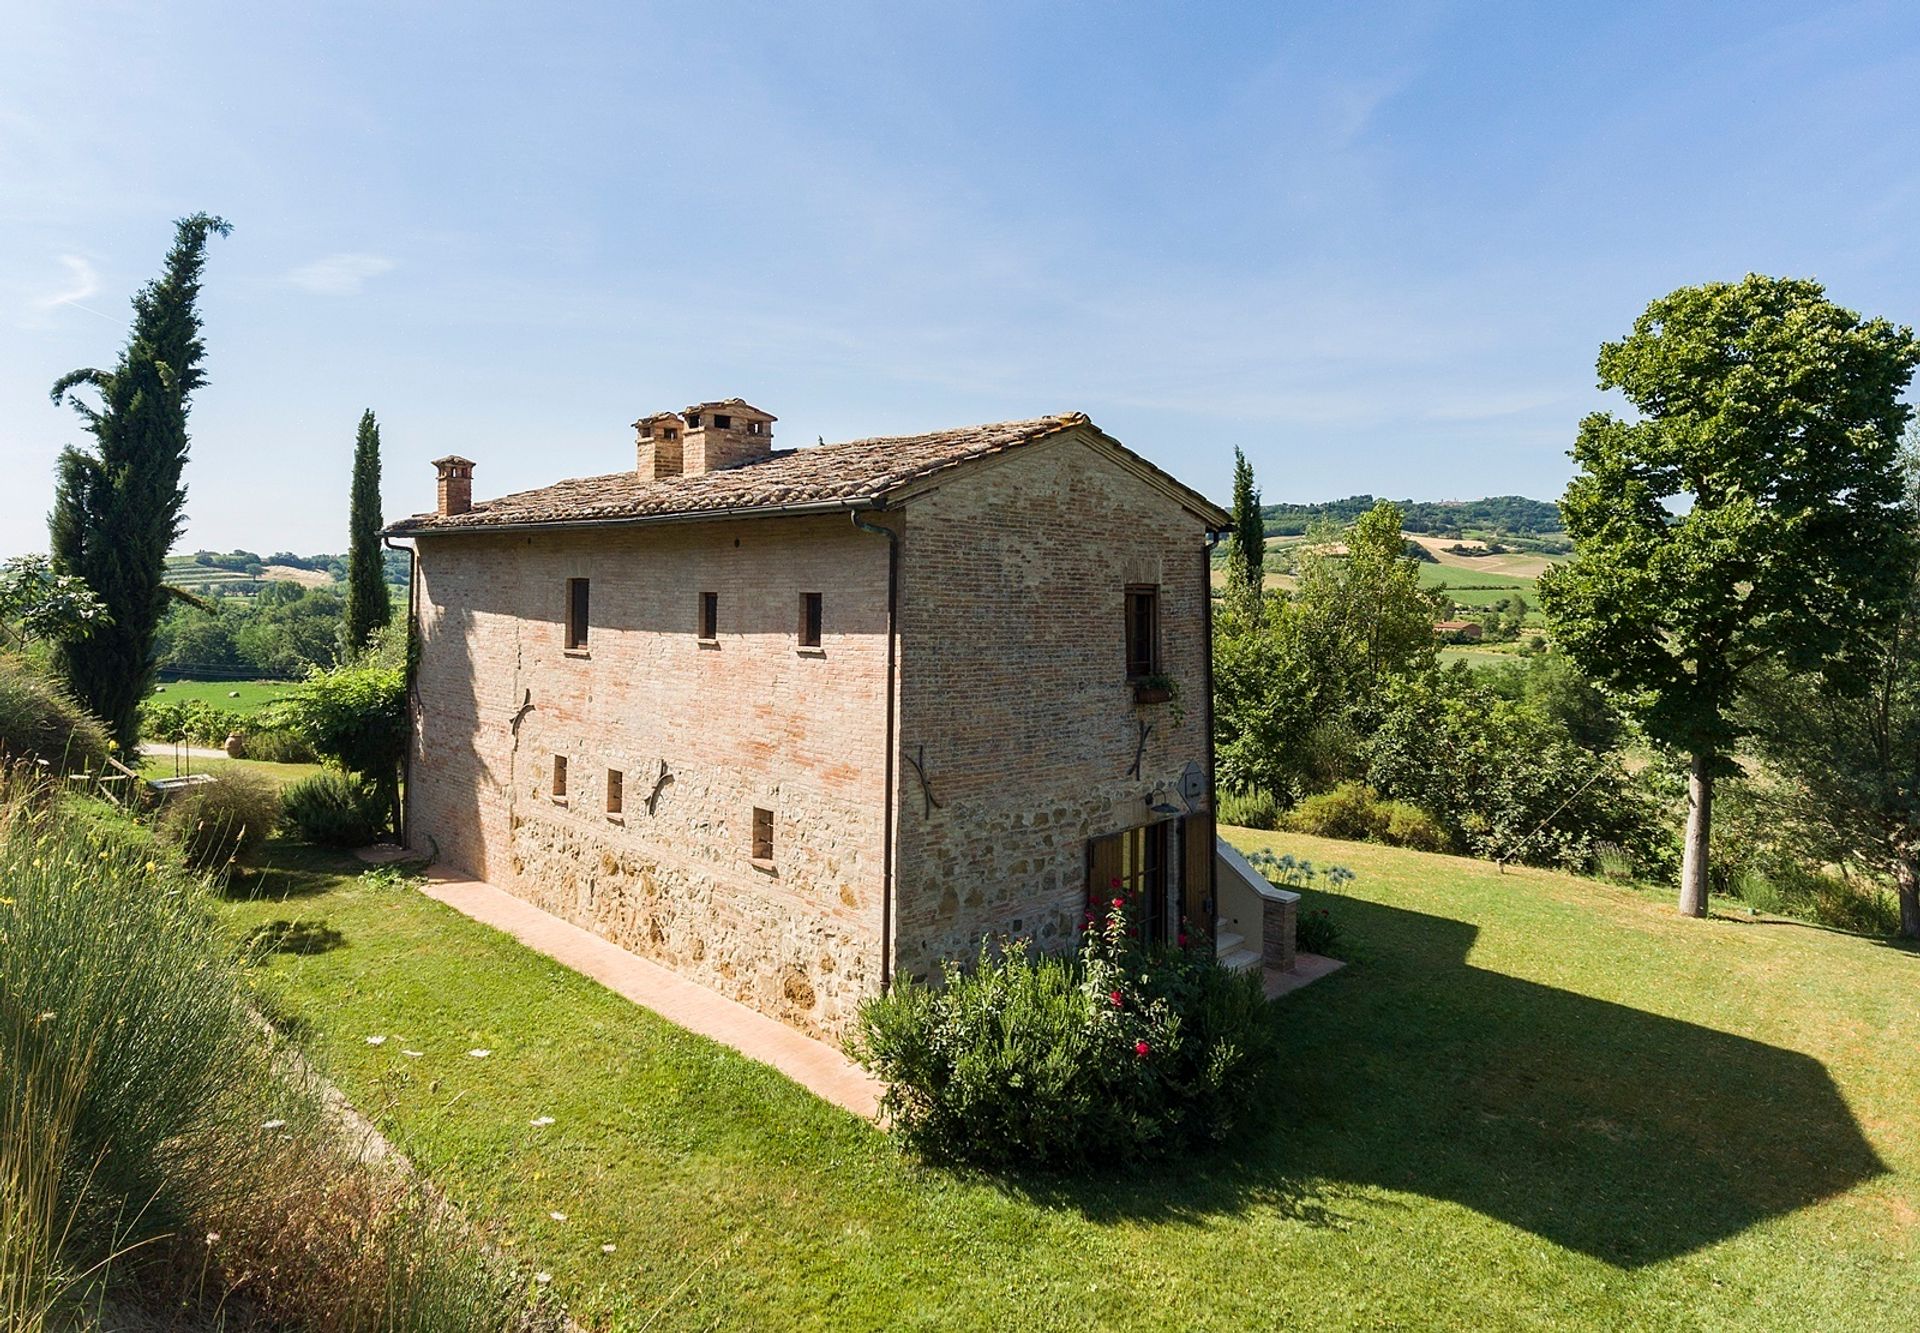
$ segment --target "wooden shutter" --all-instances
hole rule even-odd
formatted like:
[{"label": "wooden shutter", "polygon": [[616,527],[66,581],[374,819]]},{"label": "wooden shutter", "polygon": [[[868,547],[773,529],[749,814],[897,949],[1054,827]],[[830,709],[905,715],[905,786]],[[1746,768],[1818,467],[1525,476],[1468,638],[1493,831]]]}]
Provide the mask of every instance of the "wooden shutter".
[{"label": "wooden shutter", "polygon": [[1117,892],[1112,886],[1114,880],[1122,874],[1123,834],[1090,840],[1088,847],[1088,867],[1087,900],[1089,908],[1097,912],[1105,908]]}]

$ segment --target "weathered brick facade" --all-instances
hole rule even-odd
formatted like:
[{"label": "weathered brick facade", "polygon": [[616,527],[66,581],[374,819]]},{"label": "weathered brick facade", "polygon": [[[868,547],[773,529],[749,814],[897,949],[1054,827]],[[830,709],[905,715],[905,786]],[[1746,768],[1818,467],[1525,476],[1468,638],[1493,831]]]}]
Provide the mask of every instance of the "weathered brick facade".
[{"label": "weathered brick facade", "polygon": [[[420,655],[408,815],[416,846],[804,1030],[835,1036],[887,971],[929,972],[939,958],[971,956],[985,935],[1028,935],[1055,947],[1071,940],[1086,898],[1089,838],[1207,808],[1205,513],[1179,488],[1082,425],[955,468],[857,515],[897,533],[897,635],[889,642],[889,540],[855,525],[852,511],[617,525],[417,530]],[[1159,588],[1161,660],[1185,699],[1136,705],[1123,660],[1124,593],[1129,584]],[[566,648],[569,580],[588,579],[588,644]],[[821,594],[821,646],[799,646],[803,594]],[[773,813],[773,857],[754,858],[754,809]],[[718,594],[718,634],[701,641],[701,594]],[[608,770],[621,773],[621,813],[608,813]],[[567,795],[555,798],[554,757],[567,760]],[[1173,839],[1170,896],[1179,904],[1179,842]]]},{"label": "weathered brick facade", "polygon": [[[1187,808],[1179,793],[1184,766],[1209,764],[1205,707],[1207,571],[1203,524],[1157,489],[1069,435],[1009,454],[906,504],[901,621],[901,749],[923,762],[938,807],[929,811],[910,766],[899,804],[896,957],[904,969],[923,974],[938,958],[972,956],[984,934],[1027,936],[1056,947],[1074,937],[1085,911],[1088,839],[1170,817],[1150,812],[1152,803]],[[1164,670],[1183,687],[1179,702],[1135,705],[1124,664],[1124,593],[1129,584],[1159,587]],[[1149,727],[1138,776],[1131,772],[1142,726]]]}]

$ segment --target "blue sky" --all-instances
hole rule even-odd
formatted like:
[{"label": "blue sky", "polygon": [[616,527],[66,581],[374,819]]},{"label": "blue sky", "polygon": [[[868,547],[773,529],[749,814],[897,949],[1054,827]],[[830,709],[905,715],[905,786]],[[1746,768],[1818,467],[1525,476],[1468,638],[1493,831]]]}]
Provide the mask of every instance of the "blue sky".
[{"label": "blue sky", "polygon": [[630,422],[645,412],[737,393],[778,415],[777,442],[795,444],[1076,410],[1200,488],[1224,496],[1235,443],[1249,452],[1267,497],[1557,495],[1577,419],[1598,404],[1593,357],[1653,297],[1682,284],[1758,272],[1815,276],[1854,309],[1920,323],[1920,4],[867,5],[87,4],[9,0],[0,70],[0,552],[42,547],[53,457],[78,424],[45,397],[55,375],[117,354],[131,291],[156,271],[176,215],[207,208],[236,224],[211,253],[204,301],[212,381],[196,402],[186,547],[340,550],[353,426],[366,405],[383,419],[390,516],[428,506],[435,455],[474,457],[481,495],[632,465]]}]

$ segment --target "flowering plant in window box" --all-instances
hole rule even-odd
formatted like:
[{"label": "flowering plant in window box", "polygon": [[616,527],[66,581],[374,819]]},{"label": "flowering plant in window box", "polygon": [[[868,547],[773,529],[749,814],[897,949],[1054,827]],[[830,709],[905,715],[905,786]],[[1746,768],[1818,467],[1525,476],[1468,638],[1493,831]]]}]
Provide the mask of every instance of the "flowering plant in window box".
[{"label": "flowering plant in window box", "polygon": [[1135,702],[1139,704],[1155,704],[1175,701],[1181,696],[1178,682],[1165,673],[1155,673],[1137,678],[1132,681]]}]

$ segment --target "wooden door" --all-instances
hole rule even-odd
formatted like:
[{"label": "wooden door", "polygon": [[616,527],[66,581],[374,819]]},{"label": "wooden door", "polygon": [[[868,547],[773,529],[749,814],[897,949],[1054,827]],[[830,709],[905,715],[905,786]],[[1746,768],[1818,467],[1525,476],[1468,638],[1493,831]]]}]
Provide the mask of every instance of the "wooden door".
[{"label": "wooden door", "polygon": [[1182,865],[1181,890],[1181,926],[1190,947],[1210,949],[1215,935],[1215,828],[1212,813],[1197,813],[1186,816],[1181,822]]}]

